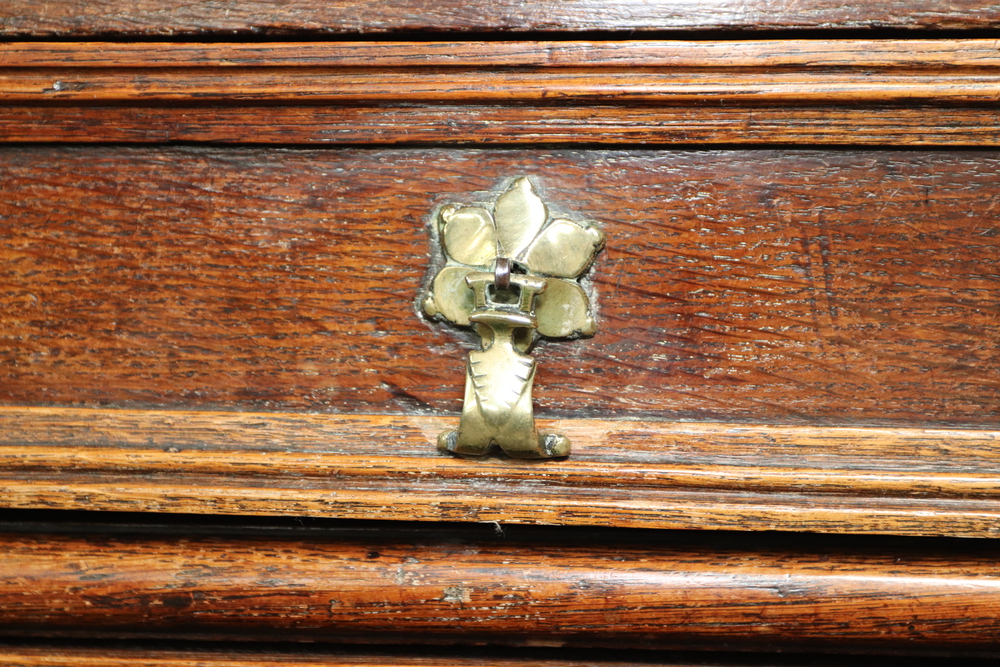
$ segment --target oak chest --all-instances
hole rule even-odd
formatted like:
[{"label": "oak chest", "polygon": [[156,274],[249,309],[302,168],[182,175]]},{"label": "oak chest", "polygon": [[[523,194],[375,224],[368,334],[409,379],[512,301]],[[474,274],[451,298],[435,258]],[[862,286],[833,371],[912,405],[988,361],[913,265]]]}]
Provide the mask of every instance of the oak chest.
[{"label": "oak chest", "polygon": [[1000,9],[972,2],[849,7],[818,2],[742,6],[549,2],[460,5],[313,3],[13,2],[0,9],[0,359],[0,665],[516,664],[832,664],[848,653],[994,658],[1000,622],[996,535],[1000,532],[1000,231],[995,210],[1000,199],[1000,53],[994,40]]}]

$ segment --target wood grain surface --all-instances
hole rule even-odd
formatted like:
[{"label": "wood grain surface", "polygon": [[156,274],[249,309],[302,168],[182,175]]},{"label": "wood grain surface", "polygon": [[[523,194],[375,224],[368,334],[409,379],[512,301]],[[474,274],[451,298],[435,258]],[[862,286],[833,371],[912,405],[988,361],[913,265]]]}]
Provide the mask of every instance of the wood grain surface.
[{"label": "wood grain surface", "polygon": [[240,69],[207,67],[189,71],[158,68],[116,71],[53,68],[47,72],[30,69],[0,71],[0,103],[28,105],[75,102],[90,104],[133,102],[137,104],[173,102],[230,103],[447,104],[603,103],[731,105],[748,101],[755,105],[796,104],[946,104],[994,103],[1000,99],[1000,71],[950,71],[946,77],[939,72],[851,72],[767,71],[745,72],[609,68],[481,69],[471,68],[408,70],[338,68],[324,71],[297,67]]},{"label": "wood grain surface", "polygon": [[438,414],[458,411],[468,335],[418,316],[415,306],[434,250],[426,226],[436,205],[484,200],[510,176],[534,176],[547,202],[602,225],[610,239],[592,274],[601,328],[593,340],[541,343],[535,405],[542,416],[891,425],[995,425],[1000,411],[996,202],[998,155],[984,152],[830,151],[324,150],[171,148],[7,148],[0,156],[1,290],[0,400],[9,405],[63,405]]},{"label": "wood grain surface", "polygon": [[1000,433],[985,431],[763,426],[573,419],[544,422],[544,427],[570,436],[575,450],[569,460],[538,462],[492,457],[465,460],[438,452],[435,446],[437,434],[456,425],[456,418],[408,416],[343,416],[261,413],[4,408],[0,412],[0,507],[207,514],[319,516],[341,518],[548,524],[687,529],[782,530],[975,537],[996,536],[1000,527]]},{"label": "wood grain surface", "polygon": [[[346,652],[333,653],[316,650],[309,652],[285,650],[252,651],[244,647],[230,650],[208,649],[99,649],[58,646],[45,648],[31,647],[7,647],[0,645],[0,666],[5,667],[501,667],[651,667],[656,664],[665,667],[750,667],[755,662],[719,660],[673,659],[666,657],[655,662],[643,661],[586,659],[502,658],[481,656],[469,658],[454,655],[438,656],[422,656],[419,649],[408,655],[371,653],[358,655]],[[797,664],[785,662],[790,667],[802,667],[813,663],[802,661]]]},{"label": "wood grain surface", "polygon": [[[11,43],[0,45],[0,142],[462,143],[510,143],[499,150],[11,146],[0,150],[0,404],[0,508],[491,522],[501,534],[493,539],[440,532],[285,535],[0,532],[0,636],[465,644],[769,651],[856,651],[998,656],[1000,585],[993,542],[804,543],[620,532],[505,538],[502,525],[513,523],[994,537],[1000,532],[998,231],[994,222],[1000,154],[974,150],[584,150],[580,143],[801,143],[989,146],[1000,141],[1000,61],[994,40],[673,42]],[[422,318],[414,307],[436,261],[427,229],[435,206],[483,200],[518,174],[532,175],[556,210],[599,222],[611,238],[589,282],[599,302],[600,333],[590,341],[540,343],[537,407],[545,426],[567,433],[576,445],[571,459],[541,463],[458,459],[434,451],[435,436],[455,424],[470,336]],[[404,0],[373,8],[352,3],[12,2],[0,7],[0,35],[119,38],[458,32],[996,28],[1000,11],[977,3],[845,7],[825,2],[679,7],[600,1],[457,7]],[[185,666],[487,664],[480,659],[167,651],[21,648],[0,645],[0,665]],[[523,658],[487,661],[504,667],[611,663]],[[576,143],[567,150],[513,144]]]},{"label": "wood grain surface", "polygon": [[[417,647],[406,649],[386,647],[270,647],[213,645],[209,648],[196,644],[166,648],[159,646],[114,645],[97,648],[60,642],[47,644],[0,644],[0,666],[5,667],[406,667],[841,667],[846,661],[857,667],[953,667],[955,661],[946,657],[833,655],[811,654],[742,654],[713,651],[701,653],[689,652],[612,651],[596,649],[536,648],[526,649],[490,647],[484,649]],[[1000,662],[986,658],[977,658],[975,663],[981,667],[996,667]]]},{"label": "wood grain surface", "polygon": [[621,143],[628,142],[792,143],[950,145],[997,145],[1000,134],[995,102],[1000,96],[1000,61],[993,40],[859,40],[466,42],[122,43],[29,42],[0,44],[0,141],[160,142],[187,141],[270,143],[557,142]]},{"label": "wood grain surface", "polygon": [[450,1],[396,0],[380,3],[377,11],[356,0],[273,2],[265,0],[235,3],[213,2],[192,3],[185,0],[58,0],[40,3],[29,0],[7,0],[0,11],[0,35],[19,36],[121,37],[146,35],[254,37],[276,35],[364,34],[415,31],[474,31],[495,32],[544,31],[782,30],[791,29],[978,29],[998,27],[1000,12],[994,4],[977,0],[956,0],[946,3],[926,0],[849,4],[827,0],[778,0],[743,2],[732,0],[707,0],[697,3],[648,2],[637,3],[626,0],[544,0],[528,4],[514,0],[495,0],[486,6]]},{"label": "wood grain surface", "polygon": [[130,143],[190,142],[257,144],[395,145],[404,144],[525,144],[552,143],[621,145],[628,142],[660,144],[804,144],[898,146],[1000,146],[1000,112],[995,108],[922,106],[877,108],[829,107],[816,108],[775,106],[724,108],[702,106],[670,107],[614,106],[530,106],[434,105],[410,107],[248,106],[242,105],[228,107],[202,106],[0,106],[0,142],[69,143],[121,142]]},{"label": "wood grain surface", "polygon": [[856,651],[995,653],[1000,620],[996,610],[1000,592],[996,545],[970,545],[965,554],[918,548],[782,546],[748,538],[746,542],[700,541],[662,535],[637,542],[624,535],[612,544],[593,544],[589,535],[553,539],[436,537],[431,533],[402,539],[386,534],[367,536],[251,537],[37,534],[10,533],[0,536],[0,633],[5,635],[159,637],[300,641],[392,642],[402,640],[435,643],[781,650],[817,650],[850,647]]},{"label": "wood grain surface", "polygon": [[695,68],[798,68],[814,70],[841,68],[995,68],[1000,66],[1000,54],[994,39],[851,39],[653,40],[632,39],[625,41],[550,40],[389,42],[385,41],[315,42],[46,42],[9,42],[0,44],[0,66],[7,68],[35,67],[54,68],[234,68],[277,67],[311,68],[322,67],[492,67]]},{"label": "wood grain surface", "polygon": [[[496,657],[496,650],[471,656],[457,655],[452,651],[444,655],[427,648],[412,649],[408,654],[397,650],[380,654],[374,648],[335,651],[314,648],[308,651],[293,648],[254,650],[244,646],[229,649],[209,648],[176,648],[172,650],[160,648],[95,648],[59,645],[53,646],[0,646],[0,666],[5,667],[654,667],[751,667],[755,661],[665,656],[659,660],[630,661],[628,655],[619,660],[588,657],[573,658],[564,655],[554,659],[543,657]],[[802,667],[813,663],[802,660],[795,662],[785,660],[778,663],[783,667]],[[918,667],[933,667],[921,660]],[[563,649],[560,653],[580,653]]]}]

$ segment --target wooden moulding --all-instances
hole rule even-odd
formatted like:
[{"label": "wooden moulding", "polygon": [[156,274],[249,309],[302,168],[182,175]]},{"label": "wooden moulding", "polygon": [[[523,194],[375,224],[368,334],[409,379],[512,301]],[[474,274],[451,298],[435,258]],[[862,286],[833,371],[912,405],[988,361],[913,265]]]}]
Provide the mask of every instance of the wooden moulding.
[{"label": "wooden moulding", "polygon": [[[482,654],[478,656],[436,655],[426,648],[412,650],[410,654],[398,652],[379,653],[374,649],[365,652],[309,650],[253,650],[243,646],[237,649],[212,649],[196,648],[186,649],[102,648],[55,646],[0,646],[0,667],[392,667],[655,667],[694,667],[699,664],[708,667],[756,667],[755,660],[709,661],[665,658],[654,663],[619,660],[608,661],[589,658],[580,659],[510,658]],[[779,663],[782,667],[806,667],[814,662],[784,660]],[[938,667],[921,661],[918,667]]]},{"label": "wooden moulding", "polygon": [[[591,659],[498,658],[494,656],[463,657],[454,655],[436,656],[423,649],[414,650],[409,654],[392,653],[382,654],[372,651],[364,653],[320,651],[248,650],[245,645],[237,649],[165,649],[69,647],[62,645],[48,647],[0,646],[0,667],[337,667],[651,667],[655,665],[663,667],[756,667],[756,661],[698,661],[665,659],[655,662],[606,661]],[[811,661],[785,661],[778,663],[785,667],[803,667],[816,664]],[[938,667],[921,661],[918,667]]]},{"label": "wooden moulding", "polygon": [[932,146],[1000,146],[1000,110],[993,108],[947,108],[918,106],[914,108],[820,108],[765,107],[755,108],[560,106],[514,106],[342,107],[320,106],[210,107],[198,106],[142,107],[111,105],[98,107],[53,106],[9,107],[0,109],[0,142],[152,143],[174,141],[252,144],[460,144],[523,144],[579,142],[616,145],[629,142],[660,144],[794,144]]},{"label": "wooden moulding", "polygon": [[0,141],[197,141],[265,143],[544,142],[854,143],[928,145],[995,145],[1000,134],[995,102],[1000,98],[1000,59],[991,40],[871,40],[823,41],[789,40],[748,42],[504,42],[196,44],[87,44],[32,42],[0,45]]},{"label": "wooden moulding", "polygon": [[[49,647],[0,646],[0,667],[277,667],[426,667],[653,667],[649,662],[634,663],[618,660],[607,662],[597,660],[533,659],[507,659],[492,657],[464,658],[451,655],[437,657],[418,650],[409,655],[372,653],[366,654],[291,651],[286,650],[248,651],[245,646],[235,650],[203,649],[100,649],[59,646]],[[664,667],[691,667],[702,662],[663,660],[654,664]],[[711,663],[712,667],[750,667],[754,662],[720,662],[716,660]],[[811,662],[789,663],[788,667],[804,667]]]},{"label": "wooden moulding", "polygon": [[662,2],[636,3],[630,0],[543,0],[528,4],[515,0],[496,0],[483,7],[453,0],[431,4],[417,0],[396,0],[380,3],[377,11],[359,0],[308,0],[292,3],[265,3],[222,5],[215,3],[191,3],[184,0],[107,0],[85,4],[62,2],[42,4],[28,0],[6,0],[0,15],[0,34],[11,36],[118,37],[155,35],[210,36],[309,35],[355,33],[366,34],[405,31],[536,31],[775,30],[798,29],[980,29],[1000,26],[1000,13],[994,3],[972,0],[944,3],[934,0],[919,0],[903,3],[844,3],[827,0],[780,0],[745,2],[714,0],[697,4]]},{"label": "wooden moulding", "polygon": [[910,545],[849,547],[747,538],[736,542],[661,535],[639,538],[618,533],[601,535],[476,537],[458,532],[399,535],[391,533],[240,536],[154,535],[135,528],[130,534],[0,533],[0,634],[8,636],[160,638],[387,643],[484,644],[775,651],[834,650],[995,655],[1000,591],[996,545],[980,544],[959,552]]},{"label": "wooden moulding", "polygon": [[1000,54],[993,39],[883,39],[817,40],[783,39],[706,41],[692,40],[636,40],[620,41],[439,41],[415,42],[325,42],[208,43],[162,42],[121,43],[111,42],[11,42],[0,44],[0,65],[6,68],[191,68],[290,67],[294,68],[339,67],[488,67],[700,68],[707,67],[744,69],[778,67],[821,71],[833,68],[933,68],[937,67],[994,68],[1000,66]]},{"label": "wooden moulding", "polygon": [[96,72],[62,68],[49,72],[28,71],[0,73],[0,100],[7,104],[36,105],[46,103],[220,103],[334,103],[354,105],[383,104],[534,104],[552,101],[575,103],[635,103],[649,105],[712,103],[722,105],[839,104],[875,105],[909,103],[994,103],[1000,96],[1000,73],[950,71],[947,76],[934,72],[907,73],[761,72],[749,76],[741,72],[663,72],[626,68],[595,71],[571,68],[536,71],[463,69],[456,71],[314,71],[304,68],[237,70],[221,68],[195,71]]},{"label": "wooden moulding", "polygon": [[[74,646],[62,642],[52,645],[0,645],[0,667],[445,667],[763,667],[842,667],[846,660],[856,667],[951,667],[955,660],[944,657],[891,656],[793,655],[779,654],[757,655],[682,652],[604,651],[597,649],[499,649],[495,646],[470,652],[453,647],[444,653],[439,649],[422,647],[399,650],[363,647],[326,649],[314,648],[248,648],[245,643],[237,648],[201,647],[182,648],[110,647]],[[1000,661],[980,657],[975,664],[980,667],[998,667]]]},{"label": "wooden moulding", "polygon": [[576,419],[544,422],[544,427],[565,433],[574,441],[574,453],[567,461],[529,462],[496,457],[462,459],[435,452],[435,437],[456,420],[442,417],[99,410],[44,408],[5,408],[0,413],[0,498],[4,507],[219,514],[278,515],[704,529],[785,530],[913,535],[994,536],[1000,532],[1000,432],[953,430],[788,427]]}]

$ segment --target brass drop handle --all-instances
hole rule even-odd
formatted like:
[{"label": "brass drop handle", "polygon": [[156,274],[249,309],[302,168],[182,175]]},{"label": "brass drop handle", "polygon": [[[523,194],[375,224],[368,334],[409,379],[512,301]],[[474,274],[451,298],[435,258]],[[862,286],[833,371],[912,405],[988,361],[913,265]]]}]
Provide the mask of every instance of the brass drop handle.
[{"label": "brass drop handle", "polygon": [[463,409],[458,429],[439,434],[438,449],[464,455],[484,455],[495,444],[511,456],[521,458],[544,458],[568,456],[571,442],[561,434],[536,432],[531,395],[537,362],[527,353],[539,337],[556,338],[591,336],[597,330],[589,297],[578,281],[603,246],[604,234],[595,227],[564,218],[550,219],[548,210],[527,178],[521,176],[500,195],[491,210],[482,205],[442,207],[437,216],[436,229],[445,257],[445,265],[438,271],[421,303],[426,314],[462,326],[475,326],[481,341],[481,349],[470,353],[466,369],[466,383]]}]

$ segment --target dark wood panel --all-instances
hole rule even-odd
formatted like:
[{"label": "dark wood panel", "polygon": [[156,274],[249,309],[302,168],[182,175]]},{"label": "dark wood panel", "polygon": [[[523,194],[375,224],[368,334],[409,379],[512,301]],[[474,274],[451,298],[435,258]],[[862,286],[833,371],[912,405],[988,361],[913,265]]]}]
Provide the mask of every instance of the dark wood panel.
[{"label": "dark wood panel", "polygon": [[498,522],[697,529],[782,530],[975,537],[996,536],[1000,527],[1000,434],[994,431],[763,426],[576,419],[545,421],[543,427],[567,435],[574,444],[569,460],[537,462],[491,457],[475,461],[438,453],[436,435],[456,425],[457,418],[409,416],[346,416],[275,413],[93,410],[38,408],[0,408],[0,506],[7,508],[315,516],[343,518]]},{"label": "dark wood panel", "polygon": [[541,415],[629,416],[826,423],[995,424],[999,413],[997,345],[997,155],[990,153],[783,151],[614,151],[344,150],[35,148],[4,151],[2,158],[3,360],[0,395],[6,404],[158,405],[350,412],[441,412],[458,410],[467,337],[417,316],[415,305],[432,249],[426,226],[433,206],[478,199],[516,173],[535,176],[546,199],[603,224],[610,240],[593,277],[600,307],[600,330],[594,340],[541,344],[536,398]]},{"label": "dark wood panel", "polygon": [[900,146],[1000,146],[1000,111],[992,108],[893,107],[883,108],[827,107],[756,107],[714,108],[700,105],[680,107],[593,106],[520,106],[438,105],[399,107],[258,106],[241,104],[235,107],[25,106],[0,108],[0,142],[109,142],[154,143],[177,141],[254,144],[405,144],[424,143],[453,144],[520,144],[555,143],[620,144],[630,142],[661,144],[806,144]]},{"label": "dark wood panel", "polygon": [[960,29],[997,27],[1000,15],[995,5],[979,0],[959,0],[945,4],[929,0],[850,4],[827,0],[751,2],[720,0],[698,4],[661,2],[635,3],[628,0],[548,0],[527,4],[514,0],[498,0],[485,7],[453,1],[432,3],[421,0],[395,0],[378,4],[377,8],[352,0],[284,2],[192,3],[181,0],[89,0],[85,3],[68,0],[40,3],[29,0],[7,0],[0,15],[0,35],[86,36],[127,35],[258,35],[372,33],[399,31],[555,31],[734,30],[789,29],[800,28],[847,29],[893,28],[916,29]]},{"label": "dark wood panel", "polygon": [[7,404],[159,405],[288,410],[441,412],[458,410],[467,337],[417,316],[415,305],[431,252],[426,226],[434,205],[478,199],[516,173],[534,175],[547,199],[603,224],[610,239],[593,275],[600,308],[600,332],[590,341],[542,343],[536,397],[541,415],[648,416],[701,419],[840,423],[995,424],[1000,411],[995,204],[997,156],[991,153],[780,151],[603,151],[347,150],[35,148],[4,151],[2,171],[2,368],[0,396]]},{"label": "dark wood panel", "polygon": [[996,610],[1000,592],[996,548],[980,547],[965,555],[927,550],[890,551],[765,545],[751,541],[728,545],[663,538],[632,544],[626,536],[610,546],[592,545],[585,539],[554,541],[423,536],[404,539],[385,537],[233,538],[34,534],[0,535],[0,630],[2,634],[174,637],[387,642],[405,640],[434,643],[648,647],[652,648],[807,649],[839,648],[849,641],[853,650],[995,651],[1000,622]]}]

